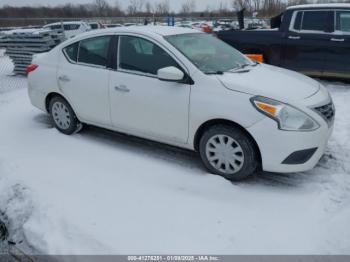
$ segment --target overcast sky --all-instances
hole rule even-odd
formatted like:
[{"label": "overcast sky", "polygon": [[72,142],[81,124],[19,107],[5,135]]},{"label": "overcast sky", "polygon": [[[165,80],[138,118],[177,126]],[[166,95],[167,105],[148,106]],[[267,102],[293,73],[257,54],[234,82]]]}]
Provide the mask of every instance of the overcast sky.
[{"label": "overcast sky", "polygon": [[[18,6],[22,6],[31,5],[29,6],[38,5],[49,5],[53,6],[68,3],[90,3],[94,0],[0,0],[0,6],[7,5]],[[196,10],[204,10],[208,6],[212,7],[217,7],[220,2],[226,2],[228,7],[231,8],[231,0],[196,0]],[[176,11],[180,8],[181,4],[187,0],[169,0],[171,9]],[[118,0],[121,5],[125,8],[128,4],[130,0]],[[107,0],[110,4],[114,4],[117,0]],[[151,2],[158,2],[163,0],[148,0]]]}]

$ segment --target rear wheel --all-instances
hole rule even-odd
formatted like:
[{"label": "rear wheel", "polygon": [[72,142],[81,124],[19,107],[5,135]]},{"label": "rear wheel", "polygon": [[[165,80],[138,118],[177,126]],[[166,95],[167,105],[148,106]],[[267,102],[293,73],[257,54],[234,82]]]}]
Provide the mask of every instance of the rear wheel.
[{"label": "rear wheel", "polygon": [[69,104],[66,100],[60,97],[56,96],[57,97],[52,98],[49,105],[51,117],[56,128],[61,132],[67,135],[71,135],[71,134],[79,132],[82,128],[82,124],[80,122],[77,118],[73,110]]},{"label": "rear wheel", "polygon": [[256,148],[250,137],[241,130],[233,126],[219,125],[210,128],[204,133],[200,141],[199,150],[202,161],[208,170],[213,173],[224,177],[230,180],[237,181],[245,179],[251,175],[254,174],[258,166],[258,160]]}]

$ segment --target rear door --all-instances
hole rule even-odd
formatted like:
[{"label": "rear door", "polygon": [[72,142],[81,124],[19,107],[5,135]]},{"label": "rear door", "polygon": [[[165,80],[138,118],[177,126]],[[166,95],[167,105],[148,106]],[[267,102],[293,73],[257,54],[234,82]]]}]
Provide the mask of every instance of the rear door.
[{"label": "rear door", "polygon": [[329,44],[331,48],[330,52],[327,53],[324,74],[324,76],[333,77],[349,77],[350,69],[350,10],[337,10],[336,13],[336,30],[334,35],[328,37]]},{"label": "rear door", "polygon": [[324,69],[326,56],[326,53],[330,51],[329,40],[334,31],[334,12],[326,10],[296,10],[293,14],[290,27],[284,39],[284,46],[282,66],[290,69],[312,75],[321,75]]},{"label": "rear door", "polygon": [[83,121],[100,125],[110,125],[111,123],[109,108],[109,93],[108,89],[109,83],[109,70],[107,69],[109,48],[113,36],[107,35],[89,38],[73,44],[63,49],[64,56],[62,55],[57,74],[58,85],[61,91],[68,100],[72,106],[79,118]]}]

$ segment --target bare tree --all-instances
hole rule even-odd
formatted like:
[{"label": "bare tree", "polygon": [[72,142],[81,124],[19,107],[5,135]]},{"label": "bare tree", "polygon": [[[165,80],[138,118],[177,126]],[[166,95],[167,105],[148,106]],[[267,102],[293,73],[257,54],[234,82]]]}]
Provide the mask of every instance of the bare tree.
[{"label": "bare tree", "polygon": [[98,14],[98,16],[105,16],[107,15],[109,10],[110,10],[110,6],[106,0],[95,0],[94,5]]},{"label": "bare tree", "polygon": [[[108,3],[109,0],[90,0],[91,4],[74,4],[70,3],[62,5],[52,6],[4,6],[0,7],[0,17],[3,18],[0,22],[0,26],[15,26],[38,25],[50,22],[61,21],[60,19],[54,20],[37,20],[38,17],[75,18],[87,19],[99,17],[119,17],[134,14],[140,16],[166,16],[171,12],[170,7],[170,0],[158,0],[154,1],[146,0],[135,0],[131,1],[126,14],[121,7],[120,2],[126,0],[113,0],[115,4],[111,6]],[[194,17],[208,17],[233,16],[231,6],[237,10],[245,7],[247,10],[246,15],[249,16],[254,12],[258,12],[259,16],[267,18],[277,15],[284,11],[288,5],[296,5],[308,3],[341,2],[350,2],[350,0],[258,0],[229,0],[232,5],[227,5],[228,0],[218,0],[219,4],[215,5],[205,6],[206,10],[195,11],[195,6],[191,0],[185,0],[187,5],[180,10],[190,14]],[[27,18],[24,20],[12,19],[16,17]]]},{"label": "bare tree", "polygon": [[226,2],[220,1],[218,9],[218,11],[220,15],[226,13],[227,13],[228,9],[228,7]]},{"label": "bare tree", "polygon": [[159,15],[165,15],[170,13],[170,5],[169,0],[162,0],[162,1],[155,4],[155,13]]},{"label": "bare tree", "polygon": [[264,1],[258,0],[252,0],[252,6],[254,10],[255,11],[259,11],[261,7],[261,3]]},{"label": "bare tree", "polygon": [[[253,8],[253,0],[233,0],[232,3],[232,7],[237,10],[239,10],[246,9],[246,10],[251,12]],[[259,2],[264,2],[260,0],[259,0],[255,0]]]},{"label": "bare tree", "polygon": [[152,4],[148,1],[147,1],[145,5],[145,9],[147,14],[153,14],[154,13],[154,9]]},{"label": "bare tree", "polygon": [[127,8],[127,10],[128,14],[133,15],[138,14],[136,13],[141,13],[143,10],[145,2],[144,0],[129,0],[129,4]]},{"label": "bare tree", "polygon": [[180,11],[180,13],[185,14],[185,15],[194,13],[196,8],[196,4],[195,0],[187,0],[186,2],[182,4]]},{"label": "bare tree", "polygon": [[[290,0],[289,2],[288,0],[288,5],[290,6],[297,5],[308,4],[308,1],[306,0]],[[319,4],[320,3],[325,1],[318,0]]]},{"label": "bare tree", "polygon": [[116,0],[114,5],[113,8],[113,15],[115,16],[119,16],[123,15],[123,10],[120,4],[119,0]]}]

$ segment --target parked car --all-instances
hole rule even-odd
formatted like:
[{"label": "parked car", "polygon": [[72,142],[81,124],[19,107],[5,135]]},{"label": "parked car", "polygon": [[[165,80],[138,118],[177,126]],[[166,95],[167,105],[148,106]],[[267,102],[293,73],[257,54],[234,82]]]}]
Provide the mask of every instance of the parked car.
[{"label": "parked car", "polygon": [[110,28],[121,27],[124,25],[120,24],[104,24],[105,29],[106,28]]},{"label": "parked car", "polygon": [[49,28],[52,30],[59,30],[63,29],[65,36],[68,39],[73,37],[84,32],[91,30],[91,29],[90,25],[84,22],[57,22],[59,23],[54,23],[45,25],[43,28]]},{"label": "parked car", "polygon": [[209,34],[213,32],[212,27],[206,22],[195,22],[192,24],[192,28],[203,32],[205,33],[209,33]]},{"label": "parked car", "polygon": [[345,79],[350,79],[350,4],[314,4],[312,5],[302,5],[289,7],[279,18],[279,22],[273,21],[277,29],[267,30],[241,31],[225,31],[217,33],[218,37],[235,48],[246,54],[262,54],[266,63],[298,71],[310,76],[325,77],[333,77]]},{"label": "parked car", "polygon": [[213,26],[213,32],[217,32],[225,30],[237,30],[239,29],[239,25],[238,22],[231,19],[220,19],[215,22]]},{"label": "parked car", "polygon": [[90,25],[91,30],[95,30],[104,28],[106,27],[99,22],[89,22],[89,27]]},{"label": "parked car", "polygon": [[124,23],[123,26],[128,27],[132,26],[136,26],[138,24],[134,23]]},{"label": "parked car", "polygon": [[250,20],[246,20],[245,23],[247,26],[247,28],[245,29],[249,30],[264,29],[268,29],[268,28],[265,21],[257,19],[248,19]]},{"label": "parked car", "polygon": [[33,105],[50,114],[57,129],[64,134],[71,135],[81,130],[83,124],[89,124],[197,151],[207,169],[211,172],[232,180],[244,179],[260,169],[273,172],[297,172],[312,169],[324,153],[328,139],[332,132],[334,116],[334,107],[328,91],[318,82],[300,74],[273,66],[255,63],[230,46],[211,35],[185,28],[158,26],[126,27],[93,31],[80,35],[61,44],[49,52],[35,56],[32,64],[27,68],[29,84],[29,97]]},{"label": "parked car", "polygon": [[185,28],[192,28],[192,23],[190,22],[181,22],[183,23],[179,23],[174,26]]}]

